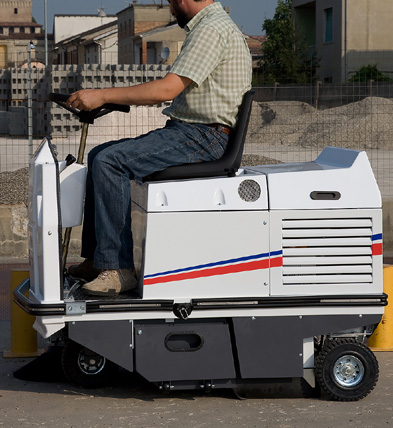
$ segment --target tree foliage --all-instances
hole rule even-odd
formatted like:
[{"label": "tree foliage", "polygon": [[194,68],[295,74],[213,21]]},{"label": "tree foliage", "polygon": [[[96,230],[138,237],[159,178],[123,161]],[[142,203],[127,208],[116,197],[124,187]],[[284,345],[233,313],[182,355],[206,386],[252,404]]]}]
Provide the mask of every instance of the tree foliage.
[{"label": "tree foliage", "polygon": [[259,64],[258,81],[259,84],[285,83],[292,83],[301,84],[310,83],[317,78],[316,72],[319,62],[316,58],[314,53],[309,53],[304,39],[298,31],[295,31],[294,24],[292,17],[292,0],[278,0],[278,4],[273,18],[264,20],[262,28],[265,33],[267,38],[262,47],[263,58]]},{"label": "tree foliage", "polygon": [[392,82],[393,80],[378,70],[377,64],[370,64],[366,66],[363,66],[358,70],[356,72],[348,81],[351,83],[358,82],[366,82],[372,80],[376,82]]}]

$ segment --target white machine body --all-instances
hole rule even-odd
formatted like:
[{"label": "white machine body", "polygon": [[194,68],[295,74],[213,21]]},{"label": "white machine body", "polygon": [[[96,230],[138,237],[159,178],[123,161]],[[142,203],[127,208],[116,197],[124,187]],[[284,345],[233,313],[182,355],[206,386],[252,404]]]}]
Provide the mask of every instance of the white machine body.
[{"label": "white machine body", "polygon": [[[173,298],[176,302],[187,302],[196,298],[246,297],[265,296],[382,294],[382,218],[380,193],[365,152],[331,148],[326,148],[315,161],[244,168],[234,177],[132,184],[133,203],[132,220],[135,262],[140,278],[140,291],[143,299]],[[37,300],[43,303],[52,303],[60,300],[59,228],[81,224],[86,166],[74,164],[67,166],[54,160],[48,142],[44,141],[32,161],[31,168],[35,169],[30,198],[30,242],[33,272],[31,290]]]},{"label": "white machine body", "polygon": [[55,303],[61,300],[61,270],[60,266],[61,250],[61,229],[82,224],[84,194],[87,168],[83,165],[73,164],[66,166],[66,162],[57,162],[55,154],[48,139],[44,139],[30,162],[29,189],[29,205],[28,209],[29,219],[28,229],[29,233],[30,277],[30,293],[34,301],[41,303]]},{"label": "white machine body", "polygon": [[228,297],[363,294],[382,293],[382,221],[380,193],[365,152],[328,148],[313,162],[244,168],[236,177],[148,183],[133,192],[134,213],[133,234],[140,247],[138,265],[143,276],[143,298],[164,298],[170,296],[180,301],[203,297]]},{"label": "white machine body", "polygon": [[[176,303],[188,303],[198,299],[245,299],[323,296],[325,307],[301,307],[301,314],[337,314],[359,313],[358,306],[328,308],[329,297],[378,296],[382,295],[382,214],[380,193],[365,152],[327,147],[315,161],[243,168],[235,177],[224,177],[160,182],[132,183],[132,222],[135,264],[139,275],[139,294],[141,301],[149,302],[168,299]],[[48,141],[44,140],[31,162],[29,217],[31,267],[30,300],[46,307],[67,302],[63,295],[60,262],[61,228],[81,224],[86,167],[74,164],[66,167],[64,162],[57,162]],[[169,315],[158,311],[150,312],[77,313],[70,311],[63,315],[38,316],[35,327],[44,337],[49,337],[70,321],[78,320],[165,319]],[[248,309],[213,310],[192,313],[191,317],[252,316],[282,316],[300,313],[295,307]],[[383,314],[383,306],[362,307],[362,314]]]}]

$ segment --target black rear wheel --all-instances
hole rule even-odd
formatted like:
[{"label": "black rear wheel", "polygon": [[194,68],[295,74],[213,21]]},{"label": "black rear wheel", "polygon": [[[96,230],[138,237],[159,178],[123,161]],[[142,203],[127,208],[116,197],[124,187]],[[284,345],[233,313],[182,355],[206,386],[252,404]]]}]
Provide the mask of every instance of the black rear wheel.
[{"label": "black rear wheel", "polygon": [[68,380],[78,386],[86,388],[98,388],[108,385],[117,373],[118,366],[105,358],[83,346],[71,340],[68,340],[65,345],[62,354],[62,365],[63,371]]},{"label": "black rear wheel", "polygon": [[374,388],[377,382],[379,375],[379,367],[377,359],[369,348],[353,339],[336,339],[328,342],[320,351],[315,361],[315,372],[316,378],[321,388],[333,399],[339,401],[355,401],[366,397]]}]

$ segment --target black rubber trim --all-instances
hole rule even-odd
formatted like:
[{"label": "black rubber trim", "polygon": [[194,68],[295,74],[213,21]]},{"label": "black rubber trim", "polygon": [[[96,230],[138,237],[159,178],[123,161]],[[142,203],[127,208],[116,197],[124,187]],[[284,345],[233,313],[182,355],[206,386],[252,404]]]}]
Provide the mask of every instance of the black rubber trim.
[{"label": "black rubber trim", "polygon": [[164,300],[153,300],[131,299],[124,299],[120,300],[116,300],[110,301],[110,300],[86,302],[87,308],[87,313],[108,312],[120,312],[124,311],[128,312],[155,311],[168,311],[172,312],[174,301]]},{"label": "black rubber trim", "polygon": [[13,295],[13,299],[16,304],[27,313],[30,315],[34,315],[38,316],[43,315],[60,315],[65,314],[65,304],[45,304],[35,303],[29,300],[24,294],[30,289],[30,279],[26,279],[14,290]]},{"label": "black rubber trim", "polygon": [[[48,137],[48,145],[50,149],[55,165],[56,171],[56,193],[57,201],[58,221],[57,228],[58,238],[59,260],[59,264],[60,284],[64,284],[64,272],[62,264],[62,249],[63,245],[62,238],[62,222],[61,209],[60,186],[60,180],[59,163],[53,146],[50,139]],[[64,291],[62,287],[60,290],[60,298],[63,299],[64,297]]]},{"label": "black rubber trim", "polygon": [[366,307],[375,306],[385,306],[388,304],[387,299],[387,295],[384,293],[380,295],[367,295],[357,296],[349,295],[339,296],[281,297],[229,298],[207,299],[192,299],[193,310],[215,310],[267,308],[311,307],[343,307],[362,306]]},{"label": "black rubber trim", "polygon": [[[158,311],[165,311],[172,312],[174,303],[174,300],[154,300],[128,299],[123,297],[121,300],[111,299],[84,301],[86,305],[86,313],[115,312],[123,312]],[[13,291],[13,300],[22,310],[31,315],[39,316],[62,315],[66,314],[66,303],[50,304],[35,303],[28,299],[25,295],[30,289],[30,279],[26,279]]]},{"label": "black rubber trim", "polygon": [[[364,307],[387,306],[387,295],[384,293],[380,295],[373,295],[355,296],[351,295],[339,296],[283,297],[229,298],[207,299],[192,299],[193,310],[212,310],[272,308],[309,307]],[[86,307],[86,313],[115,312],[167,311],[172,312],[174,304],[174,300],[156,300],[128,299],[123,297],[121,300],[112,299],[85,301]],[[43,304],[30,301],[24,294],[30,289],[30,279],[26,279],[14,290],[13,297],[15,303],[22,309],[29,314],[38,316],[61,315],[66,314],[66,303],[52,304]]]}]

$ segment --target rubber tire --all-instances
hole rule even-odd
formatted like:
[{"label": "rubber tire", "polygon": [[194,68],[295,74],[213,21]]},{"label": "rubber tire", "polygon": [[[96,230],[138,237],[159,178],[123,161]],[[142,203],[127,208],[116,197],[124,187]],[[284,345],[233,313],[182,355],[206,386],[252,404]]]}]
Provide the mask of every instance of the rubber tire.
[{"label": "rubber tire", "polygon": [[[68,380],[77,386],[89,389],[104,387],[111,383],[111,382],[116,375],[118,370],[118,366],[105,358],[91,351],[87,348],[71,340],[67,340],[62,353],[61,360],[63,372]],[[91,356],[99,362],[99,368],[88,373],[82,369],[80,364],[82,356]]]},{"label": "rubber tire", "polygon": [[[369,348],[354,339],[336,339],[328,342],[321,350],[315,360],[315,373],[317,381],[320,386],[328,395],[332,399],[336,401],[357,401],[367,396],[374,388],[378,380],[379,374],[379,367],[378,362],[375,356]],[[340,358],[347,355],[352,356],[360,360],[363,366],[364,374],[357,384],[352,386],[347,386],[341,385],[335,380],[333,371],[336,363]]]}]

